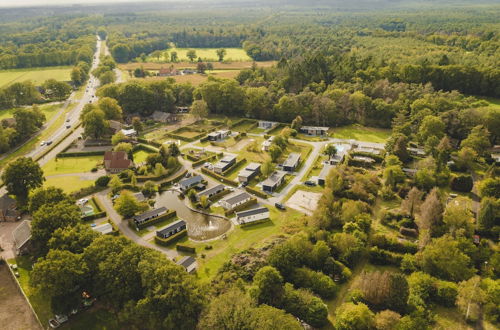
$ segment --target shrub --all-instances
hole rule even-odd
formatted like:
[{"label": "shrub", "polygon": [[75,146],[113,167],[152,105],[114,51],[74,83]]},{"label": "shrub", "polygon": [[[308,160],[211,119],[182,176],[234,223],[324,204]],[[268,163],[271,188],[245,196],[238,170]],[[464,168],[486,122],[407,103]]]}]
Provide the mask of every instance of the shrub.
[{"label": "shrub", "polygon": [[446,281],[438,280],[436,284],[437,291],[436,298],[436,303],[448,307],[454,307],[457,298],[458,292],[458,288],[456,283]]},{"label": "shrub", "polygon": [[376,234],[372,236],[371,244],[379,248],[387,250],[398,253],[415,253],[418,251],[418,247],[416,244],[409,242],[400,242],[393,238],[389,236],[382,234]]},{"label": "shrub", "polygon": [[317,272],[305,267],[296,268],[291,275],[291,281],[295,286],[300,287],[311,289],[315,293],[324,298],[332,298],[336,294],[337,288],[335,284],[331,278],[321,272]]},{"label": "shrub", "polygon": [[103,187],[107,187],[110,180],[111,180],[110,176],[104,175],[106,176],[102,176],[97,179],[96,178],[95,184],[96,186]]},{"label": "shrub", "polygon": [[457,175],[459,176],[454,176],[451,181],[451,187],[454,191],[465,192],[469,192],[472,190],[473,186],[473,180],[471,175]]},{"label": "shrub", "polygon": [[321,299],[315,296],[308,291],[303,289],[295,290],[291,284],[287,283],[284,287],[285,289],[283,307],[287,312],[292,314],[312,326],[319,328],[328,323],[328,309]]},{"label": "shrub", "polygon": [[196,249],[193,247],[185,245],[180,244],[176,244],[176,249],[177,251],[181,251],[191,253],[196,253]]},{"label": "shrub", "polygon": [[400,266],[403,256],[402,254],[394,253],[393,252],[381,249],[375,246],[375,247],[370,248],[369,253],[370,262],[374,264],[381,265],[391,265]]}]

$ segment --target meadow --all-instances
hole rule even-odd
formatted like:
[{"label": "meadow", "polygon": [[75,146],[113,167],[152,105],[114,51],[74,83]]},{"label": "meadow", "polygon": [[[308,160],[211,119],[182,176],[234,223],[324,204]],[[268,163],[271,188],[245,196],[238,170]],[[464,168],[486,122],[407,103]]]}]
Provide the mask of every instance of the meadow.
[{"label": "meadow", "polygon": [[[170,55],[173,51],[177,52],[178,57],[179,61],[189,61],[189,59],[186,55],[189,50],[195,50],[197,58],[200,57],[205,61],[211,61],[215,62],[219,60],[216,52],[218,48],[172,48],[164,51],[162,56],[158,58],[151,56],[148,57],[148,61],[155,62],[161,61],[162,62],[170,62]],[[251,59],[242,48],[225,48],[226,52],[224,59],[224,61],[251,61]]]},{"label": "meadow", "polygon": [[71,67],[67,66],[61,67],[51,67],[33,68],[25,69],[3,70],[0,71],[0,88],[12,84],[12,83],[30,80],[36,85],[41,85],[45,81],[49,79],[55,79],[61,81],[69,81],[70,79]]},{"label": "meadow", "polygon": [[[38,106],[41,111],[45,114],[47,122],[51,120],[54,115],[60,110],[61,105],[59,104],[47,104],[45,105],[40,105]],[[0,110],[0,120],[2,120],[8,118],[13,118],[14,113],[17,108],[12,108],[10,109]]]}]

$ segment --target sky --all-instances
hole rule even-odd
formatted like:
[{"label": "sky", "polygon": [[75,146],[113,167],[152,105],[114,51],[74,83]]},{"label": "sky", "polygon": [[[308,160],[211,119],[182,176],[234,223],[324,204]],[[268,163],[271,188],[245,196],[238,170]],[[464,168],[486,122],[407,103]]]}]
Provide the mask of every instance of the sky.
[{"label": "sky", "polygon": [[[0,0],[0,7],[28,6],[32,6],[35,5],[39,6],[48,5],[60,5],[83,4],[107,3],[128,2],[141,2],[136,0]],[[148,0],[148,2],[155,1],[170,1],[168,0]]]}]

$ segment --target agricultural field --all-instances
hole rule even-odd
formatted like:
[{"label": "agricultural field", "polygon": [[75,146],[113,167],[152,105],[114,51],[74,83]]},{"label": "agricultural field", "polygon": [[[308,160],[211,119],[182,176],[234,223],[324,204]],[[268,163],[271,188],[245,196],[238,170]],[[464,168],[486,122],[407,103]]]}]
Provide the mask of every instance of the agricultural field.
[{"label": "agricultural field", "polygon": [[4,70],[0,70],[0,88],[9,85],[13,83],[18,82],[29,80],[33,81],[34,85],[39,85],[45,81],[49,79],[55,79],[61,81],[69,81],[70,79],[71,67],[55,67],[33,68],[26,69]]},{"label": "agricultural field", "polygon": [[[218,62],[218,57],[216,52],[218,48],[170,48],[172,49],[165,50],[159,58],[151,56],[152,55],[148,56],[147,61],[154,62],[169,62],[171,52],[177,52],[177,55],[180,61],[189,61],[189,59],[186,55],[188,51],[193,50],[196,52],[196,56],[201,58],[204,61]],[[235,61],[251,61],[251,59],[242,48],[225,48],[226,54],[224,57],[224,61],[228,62]]]},{"label": "agricultural field", "polygon": [[[119,69],[125,72],[133,71],[134,69],[142,67],[146,70],[157,71],[163,68],[172,66],[177,69],[184,69],[188,68],[195,69],[197,65],[197,62],[194,63],[190,62],[163,63],[155,62],[145,62],[141,63],[133,62],[123,64],[118,64]],[[212,63],[214,70],[238,70],[247,69],[251,68],[254,64],[259,68],[265,68],[273,66],[277,62],[273,61],[254,62],[252,61],[241,61],[237,62],[230,62],[232,63],[224,62],[218,62]]]}]

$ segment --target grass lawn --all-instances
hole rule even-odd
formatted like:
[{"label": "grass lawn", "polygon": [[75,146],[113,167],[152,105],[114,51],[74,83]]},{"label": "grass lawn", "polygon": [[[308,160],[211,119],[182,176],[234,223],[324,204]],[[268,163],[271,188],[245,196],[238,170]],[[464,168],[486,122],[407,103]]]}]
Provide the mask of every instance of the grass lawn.
[{"label": "grass lawn", "polygon": [[231,128],[232,131],[243,132],[248,132],[253,128],[254,128],[257,126],[258,129],[257,122],[253,120],[242,120],[241,122]]},{"label": "grass lawn", "polygon": [[237,178],[240,171],[245,168],[248,164],[248,162],[246,161],[244,162],[243,162],[237,166],[233,166],[225,175],[226,178],[237,181]]},{"label": "grass lawn", "polygon": [[62,177],[48,178],[44,184],[45,187],[52,186],[63,189],[66,193],[70,193],[93,185],[95,181],[93,180],[86,180],[82,179],[78,176],[66,176]]},{"label": "grass lawn", "polygon": [[391,133],[390,129],[385,129],[366,127],[356,124],[351,125],[333,129],[333,137],[341,139],[353,139],[361,141],[380,143],[385,143],[389,137]]},{"label": "grass lawn", "polygon": [[269,135],[276,135],[287,125],[280,123],[277,125],[269,131],[266,133]]},{"label": "grass lawn", "polygon": [[[177,52],[178,57],[180,61],[190,61],[186,55],[189,50],[196,50],[196,58],[201,57],[205,61],[211,61],[218,62],[218,57],[216,52],[218,48],[172,48],[165,51],[159,59],[159,61],[165,62],[170,60],[170,53],[174,51]],[[250,61],[252,60],[246,53],[242,48],[225,48],[226,52],[224,59],[224,61],[228,62],[233,61]],[[147,61],[152,62],[157,62],[158,60],[156,57],[149,56]]]},{"label": "grass lawn", "polygon": [[20,82],[30,80],[36,85],[40,85],[45,81],[49,79],[55,79],[61,81],[69,81],[72,67],[68,66],[62,66],[60,67],[52,67],[30,68],[24,69],[2,70],[0,72],[0,87],[4,87],[11,84],[16,82]]},{"label": "grass lawn", "polygon": [[[45,114],[47,122],[51,120],[56,113],[60,110],[60,104],[49,104],[45,105],[40,105],[38,106],[41,111]],[[17,108],[10,108],[12,109],[0,110],[0,120],[7,118],[12,118],[14,115],[14,113]]]},{"label": "grass lawn", "polygon": [[152,153],[144,150],[137,150],[139,151],[135,151],[133,154],[134,163],[139,164],[146,161],[147,156]]},{"label": "grass lawn", "polygon": [[91,169],[95,167],[98,163],[102,163],[103,156],[98,155],[96,156],[74,157],[69,157],[55,158],[51,160],[46,164],[42,168],[44,172],[45,176],[48,176],[60,174],[83,173],[90,172]]}]

